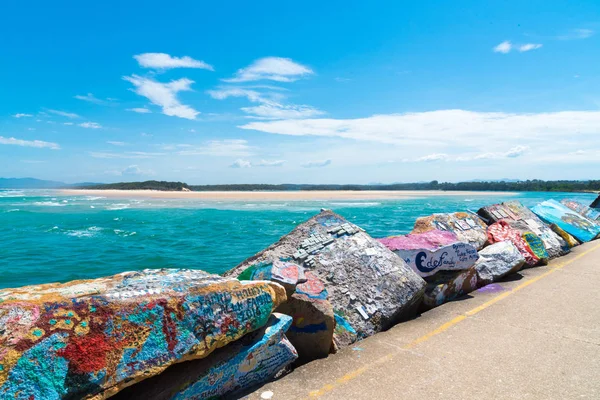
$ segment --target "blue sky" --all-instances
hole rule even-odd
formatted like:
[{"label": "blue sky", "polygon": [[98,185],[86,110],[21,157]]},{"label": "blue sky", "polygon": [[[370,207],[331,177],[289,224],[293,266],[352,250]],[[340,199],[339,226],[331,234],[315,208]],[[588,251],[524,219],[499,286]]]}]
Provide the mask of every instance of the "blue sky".
[{"label": "blue sky", "polygon": [[189,183],[355,183],[516,178],[567,179],[597,179],[600,161],[600,2],[537,1],[325,2],[232,2],[222,5],[203,2],[99,2],[83,5],[77,2],[14,1],[0,5],[0,35],[3,39],[0,71],[0,177],[33,177],[71,182],[109,182],[153,179],[185,181]]}]

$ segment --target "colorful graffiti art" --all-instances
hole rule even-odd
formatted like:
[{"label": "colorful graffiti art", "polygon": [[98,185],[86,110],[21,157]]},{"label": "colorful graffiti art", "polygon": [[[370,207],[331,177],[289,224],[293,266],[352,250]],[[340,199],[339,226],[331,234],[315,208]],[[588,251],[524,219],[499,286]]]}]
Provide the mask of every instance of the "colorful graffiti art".
[{"label": "colorful graffiti art", "polygon": [[115,396],[115,400],[145,399],[160,400],[186,400],[219,399],[226,397],[236,397],[236,393],[263,383],[271,379],[297,358],[297,353],[284,334],[291,324],[291,317],[277,313],[273,313],[265,326],[218,350],[206,358],[173,365],[161,374],[146,381],[142,384],[129,387]]},{"label": "colorful graffiti art", "polygon": [[426,310],[433,308],[471,292],[477,289],[478,285],[478,280],[475,268],[471,268],[461,271],[451,271],[441,272],[437,274],[429,280],[425,293],[422,308]]},{"label": "colorful graffiti art", "polygon": [[38,400],[69,398],[104,399],[113,395],[125,387],[161,372],[173,363],[205,357],[217,348],[221,347],[264,325],[275,308],[287,299],[284,288],[272,282],[241,282],[194,270],[179,270],[172,269],[129,272],[101,279],[0,290],[0,398]]},{"label": "colorful graffiti art", "polygon": [[595,222],[600,223],[600,210],[592,208],[578,202],[571,200],[564,199],[560,202],[567,207],[575,211],[581,215]]},{"label": "colorful graffiti art", "polygon": [[474,265],[478,258],[477,250],[473,245],[463,242],[459,242],[457,237],[454,233],[445,231],[433,230],[419,234],[412,234],[381,239],[378,240],[400,257],[418,274],[422,277],[426,277],[431,276],[441,271],[463,270],[469,268]]},{"label": "colorful graffiti art", "polygon": [[466,212],[457,212],[450,214],[435,214],[428,216],[418,218],[415,223],[412,234],[424,233],[434,230],[446,231],[454,233],[458,237],[458,241],[468,243],[476,247],[477,251],[481,249],[486,245],[486,233],[487,225],[477,215]]},{"label": "colorful graffiti art", "polygon": [[496,243],[504,241],[509,241],[518,248],[525,259],[527,265],[534,266],[538,264],[541,260],[518,230],[514,229],[504,220],[501,220],[488,227],[488,240],[490,244]]},{"label": "colorful graffiti art", "polygon": [[587,242],[597,238],[600,234],[600,225],[586,218],[562,204],[554,200],[548,200],[536,205],[532,209],[538,216],[549,223],[555,224],[581,242]]}]

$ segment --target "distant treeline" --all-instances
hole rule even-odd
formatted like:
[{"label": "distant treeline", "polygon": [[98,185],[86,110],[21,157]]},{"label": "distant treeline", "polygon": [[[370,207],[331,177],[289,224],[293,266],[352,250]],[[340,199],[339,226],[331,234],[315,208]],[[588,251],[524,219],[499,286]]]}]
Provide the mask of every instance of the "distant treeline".
[{"label": "distant treeline", "polygon": [[432,190],[455,191],[532,191],[555,192],[569,192],[600,191],[600,180],[582,181],[556,181],[529,180],[523,181],[507,182],[503,181],[495,182],[468,182],[452,183],[433,181],[426,183],[403,183],[368,185],[342,185],[326,184],[322,185],[302,184],[280,184],[276,185],[264,184],[235,184],[213,185],[191,185],[181,182],[151,181],[139,182],[128,182],[88,186],[84,186],[80,188],[93,189],[143,190],[180,191],[186,190],[197,191],[304,191],[327,190],[352,190],[356,191],[373,190],[381,191],[398,190]]}]

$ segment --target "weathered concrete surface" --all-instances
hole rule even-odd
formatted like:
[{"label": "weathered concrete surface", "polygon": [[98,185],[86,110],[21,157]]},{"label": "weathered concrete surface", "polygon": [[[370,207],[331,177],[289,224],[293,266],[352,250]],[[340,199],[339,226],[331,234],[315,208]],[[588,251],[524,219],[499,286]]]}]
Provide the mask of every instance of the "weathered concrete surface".
[{"label": "weathered concrete surface", "polygon": [[581,242],[587,242],[592,240],[600,235],[600,225],[586,218],[555,200],[548,200],[534,206],[532,209],[539,217],[550,223],[554,223],[567,232],[576,238]]},{"label": "weathered concrete surface", "polygon": [[0,290],[0,399],[24,398],[34,400],[69,398],[103,399],[109,397],[125,387],[159,373],[174,363],[205,357],[215,350],[264,325],[275,308],[286,299],[284,288],[275,283],[262,281],[246,282],[224,278],[197,270],[170,270],[130,272],[94,280],[75,281],[64,284],[51,284]]},{"label": "weathered concrete surface", "polygon": [[[324,285],[323,297],[332,304],[337,319],[344,319],[355,332],[358,339],[363,338],[388,328],[404,316],[416,310],[421,302],[426,283],[405,264],[401,259],[359,228],[333,212],[326,210],[300,225],[273,245],[242,263],[225,275],[238,277],[244,270],[258,264],[268,264],[280,260],[292,260],[314,274]],[[338,347],[352,344],[352,335],[334,335]],[[299,326],[300,318],[295,318],[291,330]]]},{"label": "weathered concrete surface", "polygon": [[480,257],[473,268],[476,270],[479,285],[485,285],[499,280],[508,275],[519,271],[525,263],[525,259],[517,247],[509,241],[503,241],[488,246],[479,252]]},{"label": "weathered concrete surface", "polygon": [[554,258],[566,254],[570,251],[570,246],[559,236],[555,233],[534,213],[528,208],[518,201],[510,201],[483,207],[477,213],[490,224],[503,220],[507,222],[511,227],[518,230],[523,234],[527,232],[532,232],[541,238],[549,258]]},{"label": "weathered concrete surface", "polygon": [[[368,399],[395,400],[399,398],[408,400],[485,399],[600,399],[600,307],[589,306],[600,303],[600,292],[596,288],[600,275],[600,243],[593,242],[575,248],[571,254],[553,261],[546,267],[522,270],[508,281],[499,282],[471,293],[468,299],[447,303],[383,333],[378,334],[325,359],[305,365],[282,379],[264,386],[251,395],[249,399],[260,399],[263,393],[272,392],[274,400],[317,399]],[[581,301],[581,293],[586,293],[586,301]]]},{"label": "weathered concrete surface", "polygon": [[[513,228],[505,220],[501,220],[492,224],[488,228],[488,242],[491,244],[497,243],[505,241],[510,241],[519,251],[525,260],[525,263],[529,266],[534,266],[540,263],[541,259],[533,250],[519,231]],[[548,257],[546,252],[546,258]]]},{"label": "weathered concrete surface", "polygon": [[412,233],[422,233],[435,230],[449,231],[455,233],[460,241],[472,244],[479,250],[483,248],[486,244],[487,239],[486,234],[487,225],[477,215],[466,212],[458,212],[446,214],[434,214],[429,216],[417,218]]},{"label": "weathered concrete surface", "polygon": [[290,316],[273,313],[265,326],[218,350],[206,358],[177,364],[169,368],[161,374],[147,380],[140,384],[128,387],[112,398],[116,400],[148,399],[155,400],[194,400],[219,398],[229,396],[270,380],[296,359],[297,353],[284,334],[293,321]]},{"label": "weathered concrete surface", "polygon": [[424,233],[390,237],[378,240],[405,261],[419,276],[424,277],[432,276],[440,271],[451,271],[464,270],[470,268],[479,259],[476,247],[468,243],[460,242],[457,236],[452,232],[436,230],[431,230]]}]

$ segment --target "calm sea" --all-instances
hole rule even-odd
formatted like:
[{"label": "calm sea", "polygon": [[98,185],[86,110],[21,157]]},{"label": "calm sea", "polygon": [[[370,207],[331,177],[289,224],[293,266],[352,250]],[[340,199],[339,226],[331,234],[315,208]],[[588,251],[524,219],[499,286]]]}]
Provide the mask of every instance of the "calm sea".
[{"label": "calm sea", "polygon": [[483,196],[456,196],[400,200],[367,201],[220,202],[199,200],[151,199],[112,199],[88,196],[61,196],[58,192],[38,190],[0,190],[0,288],[99,277],[132,270],[169,267],[201,269],[213,273],[222,273],[269,245],[323,208],[332,209],[363,228],[375,238],[410,232],[417,217],[433,213],[466,210],[476,211],[480,206],[517,198],[529,207],[548,198],[574,198],[588,204],[596,197],[590,194],[528,192],[512,195],[490,193]]}]

